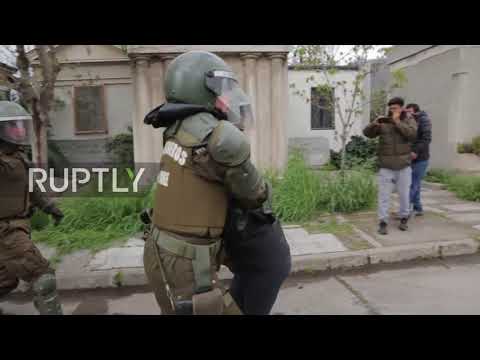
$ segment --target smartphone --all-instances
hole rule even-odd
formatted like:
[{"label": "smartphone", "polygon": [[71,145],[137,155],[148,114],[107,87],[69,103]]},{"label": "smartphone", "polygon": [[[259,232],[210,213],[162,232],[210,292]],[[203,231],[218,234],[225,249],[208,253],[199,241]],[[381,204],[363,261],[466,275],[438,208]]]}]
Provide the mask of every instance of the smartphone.
[{"label": "smartphone", "polygon": [[385,117],[381,117],[376,120],[380,123],[390,123],[391,121],[391,117],[389,117],[383,116]]}]

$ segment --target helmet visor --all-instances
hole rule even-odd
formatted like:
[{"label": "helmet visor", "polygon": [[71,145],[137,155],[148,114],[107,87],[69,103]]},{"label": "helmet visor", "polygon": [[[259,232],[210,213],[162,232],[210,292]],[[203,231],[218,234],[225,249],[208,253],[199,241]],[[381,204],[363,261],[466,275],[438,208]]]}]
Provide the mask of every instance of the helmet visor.
[{"label": "helmet visor", "polygon": [[252,125],[254,121],[252,108],[248,98],[239,85],[233,74],[234,73],[223,71],[210,71],[206,77],[206,87],[216,95],[216,99],[215,108],[220,111],[226,116],[228,121],[232,123],[240,129],[243,130],[248,126]]},{"label": "helmet visor", "polygon": [[12,120],[4,121],[0,122],[0,139],[9,143],[20,145],[30,145],[32,130],[31,124],[31,120]]}]

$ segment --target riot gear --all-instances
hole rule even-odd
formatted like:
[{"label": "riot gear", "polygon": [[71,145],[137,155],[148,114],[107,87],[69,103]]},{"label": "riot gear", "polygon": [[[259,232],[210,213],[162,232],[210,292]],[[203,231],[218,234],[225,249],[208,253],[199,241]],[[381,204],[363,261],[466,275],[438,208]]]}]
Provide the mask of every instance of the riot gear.
[{"label": "riot gear", "polygon": [[244,134],[240,131],[251,116],[249,101],[239,86],[231,70],[221,58],[210,53],[194,51],[184,54],[172,61],[167,70],[165,84],[167,103],[156,108],[146,116],[145,123],[157,127],[167,126],[164,132],[164,146],[156,188],[151,230],[147,238],[144,257],[145,270],[163,313],[170,314],[190,312],[197,314],[227,314],[240,313],[230,294],[220,286],[216,273],[221,265],[219,258],[223,244],[222,235],[224,230],[229,196],[235,197],[244,208],[260,208],[268,196],[266,184],[250,160],[250,146]]},{"label": "riot gear", "polygon": [[0,139],[8,143],[18,145],[29,145],[31,138],[31,129],[32,117],[17,103],[9,101],[0,101]]},{"label": "riot gear", "polygon": [[40,190],[36,184],[33,185],[33,192],[29,192],[28,179],[28,171],[31,166],[21,145],[28,145],[30,141],[30,131],[31,117],[20,105],[7,101],[0,101],[0,248],[0,297],[14,290],[21,279],[31,284],[34,292],[34,304],[40,314],[54,315],[62,313],[61,306],[58,300],[54,271],[31,240],[30,234],[31,230],[30,219],[34,208],[38,208],[48,214],[52,214],[56,224],[63,218],[63,213],[56,207],[55,203],[46,197]]}]

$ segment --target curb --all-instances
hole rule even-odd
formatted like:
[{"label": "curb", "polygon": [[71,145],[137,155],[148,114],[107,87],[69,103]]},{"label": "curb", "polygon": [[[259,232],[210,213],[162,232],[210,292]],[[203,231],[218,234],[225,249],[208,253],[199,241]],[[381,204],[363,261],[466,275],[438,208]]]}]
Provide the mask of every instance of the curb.
[{"label": "curb", "polygon": [[[426,259],[441,258],[478,253],[480,243],[472,239],[464,239],[465,240],[420,243],[415,245],[403,245],[369,249],[365,250],[311,255],[292,256],[292,274],[307,272],[312,272],[347,269],[362,268],[378,264],[396,263],[418,259]],[[68,275],[57,272],[57,286],[59,290],[85,290],[148,285],[147,279],[143,268],[133,268],[87,271],[74,275]],[[223,265],[218,275],[221,280],[232,278],[232,273]],[[28,291],[27,287],[19,287],[16,292]]]},{"label": "curb", "polygon": [[429,259],[472,254],[476,253],[479,249],[479,243],[472,239],[466,239],[457,241],[430,242],[413,245],[403,245],[348,252],[326,254],[322,255],[314,255],[298,256],[292,259],[292,273],[346,269],[359,268],[371,265],[386,263],[396,263],[418,259]]}]

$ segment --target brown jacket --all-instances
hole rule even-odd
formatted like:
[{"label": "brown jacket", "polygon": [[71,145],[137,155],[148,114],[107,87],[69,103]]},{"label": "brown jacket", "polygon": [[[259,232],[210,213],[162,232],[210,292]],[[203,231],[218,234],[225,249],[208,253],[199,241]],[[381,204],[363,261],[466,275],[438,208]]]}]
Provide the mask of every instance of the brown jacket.
[{"label": "brown jacket", "polygon": [[412,143],[416,140],[417,130],[417,124],[413,117],[403,112],[400,121],[397,126],[393,122],[378,124],[374,122],[368,125],[363,132],[365,136],[371,138],[380,137],[378,152],[379,162],[379,167],[394,170],[400,170],[411,165],[411,159]]},{"label": "brown jacket", "polygon": [[30,165],[24,152],[15,146],[11,146],[0,140],[0,222],[3,219],[26,218],[30,217],[33,206],[45,210],[54,203],[34,184],[32,193],[29,193],[28,178],[28,169]]}]

